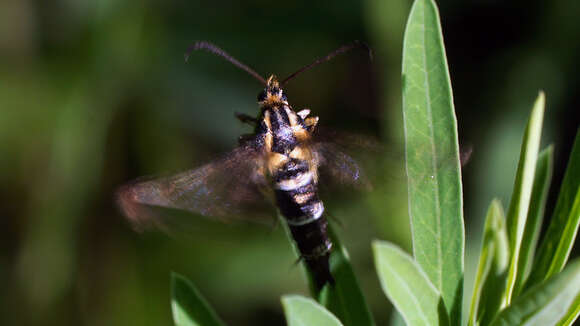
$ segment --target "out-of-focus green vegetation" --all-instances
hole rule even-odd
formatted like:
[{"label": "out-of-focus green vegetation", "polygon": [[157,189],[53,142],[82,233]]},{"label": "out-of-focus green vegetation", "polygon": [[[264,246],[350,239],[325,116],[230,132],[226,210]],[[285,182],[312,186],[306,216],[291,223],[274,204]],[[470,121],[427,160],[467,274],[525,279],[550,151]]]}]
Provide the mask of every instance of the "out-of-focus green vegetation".
[{"label": "out-of-focus green vegetation", "polygon": [[[393,154],[395,174],[375,177],[375,192],[340,202],[323,193],[327,210],[345,225],[339,232],[379,325],[389,318],[371,260],[370,240],[374,237],[393,240],[408,249],[410,245],[406,195],[401,158],[402,120],[400,113],[400,57],[404,24],[411,1],[378,1],[327,3],[247,1],[195,2],[142,2],[118,0],[94,2],[5,0],[0,3],[0,276],[2,280],[0,325],[170,325],[169,274],[172,269],[192,279],[225,321],[233,325],[284,324],[280,294],[306,292],[300,269],[292,267],[293,254],[280,228],[272,230],[255,225],[226,225],[191,216],[195,226],[188,237],[170,238],[160,233],[135,234],[115,208],[113,193],[117,186],[137,176],[189,169],[235,147],[237,136],[250,131],[233,118],[234,111],[256,115],[255,97],[262,85],[220,58],[196,52],[185,65],[182,53],[193,40],[211,40],[262,74],[277,73],[281,78],[354,38],[368,42],[376,53],[372,65],[361,51],[339,58],[297,78],[285,88],[294,107],[308,107],[321,118],[321,124],[339,130],[382,136]],[[461,141],[474,152],[463,173],[468,250],[477,249],[486,206],[496,194],[507,204],[515,173],[521,136],[532,100],[541,88],[548,94],[543,141],[555,144],[554,189],[558,189],[578,122],[578,59],[580,31],[575,19],[580,3],[559,0],[550,2],[439,2]],[[372,213],[387,206],[393,215],[387,220]],[[556,194],[549,194],[547,211],[551,211]]]}]

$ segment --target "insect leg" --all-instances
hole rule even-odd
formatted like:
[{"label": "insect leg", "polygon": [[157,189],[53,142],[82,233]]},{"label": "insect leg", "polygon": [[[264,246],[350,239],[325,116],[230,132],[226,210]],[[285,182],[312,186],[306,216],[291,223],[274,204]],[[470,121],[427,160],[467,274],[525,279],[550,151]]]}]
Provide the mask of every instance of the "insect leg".
[{"label": "insect leg", "polygon": [[246,144],[255,140],[255,135],[253,134],[242,134],[244,135],[240,135],[238,139],[238,144],[241,146]]},{"label": "insect leg", "polygon": [[319,118],[317,117],[309,117],[304,120],[304,121],[308,130],[308,131],[312,132],[316,126],[319,120]]},{"label": "insect leg", "polygon": [[297,116],[298,114],[302,119],[306,119],[307,117],[310,113],[310,109],[306,108],[303,109],[297,112]]},{"label": "insect leg", "polygon": [[251,125],[255,125],[258,123],[258,119],[249,115],[242,113],[235,112],[235,117],[243,123],[247,123]]}]

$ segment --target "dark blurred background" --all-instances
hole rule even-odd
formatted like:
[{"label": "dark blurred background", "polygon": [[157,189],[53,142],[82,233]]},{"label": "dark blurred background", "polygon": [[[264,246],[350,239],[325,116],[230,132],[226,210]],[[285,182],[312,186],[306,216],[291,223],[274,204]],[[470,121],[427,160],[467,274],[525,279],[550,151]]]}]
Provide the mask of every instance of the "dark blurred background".
[{"label": "dark blurred background", "polygon": [[[295,258],[281,229],[245,224],[220,224],[193,215],[191,236],[172,238],[160,233],[135,233],[116,208],[113,194],[117,186],[138,176],[184,170],[195,167],[234,147],[238,136],[250,130],[232,117],[235,111],[257,115],[256,96],[262,85],[219,57],[195,52],[187,65],[182,58],[186,48],[195,40],[211,40],[264,76],[274,72],[282,78],[341,45],[356,39],[366,41],[376,53],[371,64],[363,51],[354,51],[299,76],[285,88],[294,107],[309,107],[328,128],[383,138],[390,153],[373,159],[393,167],[383,174],[373,176],[375,192],[336,200],[323,193],[327,209],[340,222],[339,230],[379,325],[387,322],[391,307],[378,286],[370,253],[370,241],[375,238],[388,239],[411,251],[403,161],[400,73],[403,31],[411,0],[318,2],[302,1],[137,1],[123,0],[89,1],[59,0],[55,1],[6,0],[0,1],[0,280],[0,325],[171,325],[169,275],[172,270],[189,277],[230,325],[284,325],[279,296],[289,293],[308,293],[300,268],[292,266]],[[466,290],[469,296],[482,219],[490,200],[497,195],[507,207],[526,119],[539,89],[546,90],[547,102],[542,145],[555,144],[554,180],[547,210],[551,212],[578,124],[580,27],[577,23],[580,2],[570,0],[542,1],[439,1],[462,147],[474,149],[470,162],[464,169],[465,216],[467,228]]]}]

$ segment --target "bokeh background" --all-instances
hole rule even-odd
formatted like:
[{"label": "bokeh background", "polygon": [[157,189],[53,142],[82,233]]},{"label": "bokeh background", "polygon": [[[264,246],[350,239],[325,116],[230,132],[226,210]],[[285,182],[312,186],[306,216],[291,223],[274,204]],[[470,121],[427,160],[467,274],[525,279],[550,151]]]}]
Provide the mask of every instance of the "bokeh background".
[{"label": "bokeh background", "polygon": [[[387,151],[369,159],[389,167],[382,175],[371,175],[376,187],[372,193],[347,196],[322,195],[328,211],[340,222],[339,230],[379,325],[387,323],[391,309],[380,289],[370,255],[370,241],[375,238],[387,239],[411,250],[403,162],[400,74],[403,29],[411,0],[314,2],[306,1],[146,1],[114,0],[92,1],[58,0],[54,1],[4,0],[0,2],[0,275],[0,325],[171,325],[169,275],[172,270],[189,277],[230,325],[284,325],[279,296],[289,293],[308,293],[301,269],[292,265],[295,258],[281,228],[242,224],[220,224],[193,215],[190,236],[172,238],[157,232],[135,233],[116,208],[113,194],[117,186],[138,176],[184,170],[195,167],[234,147],[238,136],[250,130],[232,117],[235,112],[258,114],[255,98],[262,85],[219,57],[196,52],[187,65],[182,58],[186,48],[195,40],[211,40],[265,76],[273,72],[283,77],[343,44],[356,39],[366,41],[376,53],[371,64],[363,51],[355,51],[301,75],[286,87],[294,107],[309,107],[328,128],[383,138]],[[467,280],[471,279],[483,216],[490,200],[497,195],[507,207],[526,118],[539,89],[548,93],[542,145],[555,144],[554,182],[547,209],[551,211],[579,120],[580,49],[579,2],[568,0],[542,1],[439,1],[462,146],[474,151],[464,171],[465,215],[467,226]]]}]

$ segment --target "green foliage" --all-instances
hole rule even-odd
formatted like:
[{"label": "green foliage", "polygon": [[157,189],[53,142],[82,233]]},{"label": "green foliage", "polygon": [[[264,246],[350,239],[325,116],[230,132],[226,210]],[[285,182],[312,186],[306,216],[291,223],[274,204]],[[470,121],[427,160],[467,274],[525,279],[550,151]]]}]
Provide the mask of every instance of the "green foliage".
[{"label": "green foliage", "polygon": [[516,279],[516,291],[519,292],[526,277],[529,275],[533,260],[533,258],[539,237],[540,229],[542,224],[545,206],[552,174],[553,146],[550,146],[539,154],[534,179],[534,183],[531,196],[530,205],[524,231],[517,268],[521,271],[522,277]]},{"label": "green foliage", "polygon": [[[405,131],[407,175],[409,187],[409,211],[412,224],[414,260],[392,245],[376,243],[374,248],[376,266],[384,290],[408,325],[461,324],[461,305],[456,300],[461,297],[463,284],[463,235],[462,200],[457,143],[457,134],[449,80],[440,27],[435,4],[429,0],[416,0],[411,11],[405,34],[403,57],[403,106]],[[492,202],[486,218],[482,248],[477,270],[468,325],[539,325],[572,324],[580,311],[580,269],[577,261],[560,273],[565,264],[578,228],[580,203],[578,185],[580,178],[578,139],[575,144],[552,222],[542,245],[539,256],[532,267],[551,176],[553,154],[551,146],[538,155],[545,103],[545,96],[541,91],[532,110],[523,138],[510,208],[506,217],[498,200]],[[439,309],[438,302],[444,302],[446,310]],[[443,158],[449,158],[449,165],[443,165]],[[532,269],[532,274],[526,284],[526,278]]]},{"label": "green foliage", "polygon": [[504,292],[504,305],[509,305],[515,288],[516,282],[524,277],[524,269],[518,269],[519,256],[524,234],[534,179],[535,169],[540,143],[541,130],[545,103],[545,95],[541,92],[538,97],[527,125],[523,140],[511,203],[506,217],[510,247],[510,266],[508,271],[506,288]]},{"label": "green foliage", "polygon": [[282,297],[282,303],[288,323],[288,326],[304,326],[308,325],[333,326],[342,326],[343,324],[330,312],[322,306],[311,299],[295,295],[290,295]]},{"label": "green foliage", "polygon": [[409,194],[409,209],[412,226],[414,256],[442,297],[451,321],[456,322],[462,319],[460,313],[462,301],[464,236],[462,190],[460,175],[456,120],[453,107],[451,87],[437,9],[434,2],[422,0],[414,2],[407,24],[403,47],[403,107],[406,147],[406,164]]},{"label": "green foliage", "polygon": [[219,319],[216,314],[211,308],[207,302],[201,295],[191,282],[184,277],[178,274],[172,273],[171,278],[171,304],[174,323],[178,326],[221,326],[225,325]]},{"label": "green foliage", "polygon": [[468,325],[487,325],[494,318],[496,313],[500,310],[501,304],[502,294],[505,288],[505,277],[509,261],[509,247],[505,222],[505,215],[501,204],[498,199],[494,199],[489,207],[485,222],[483,240],[478,266],[477,268],[473,294],[471,301],[470,313],[468,321]]},{"label": "green foliage", "polygon": [[377,241],[373,243],[373,249],[377,271],[383,290],[401,314],[408,325],[448,325],[449,321],[445,308],[442,304],[440,292],[435,288],[417,262],[399,248],[389,243]]},{"label": "green foliage", "polygon": [[[416,0],[411,10],[405,33],[403,49],[403,103],[409,207],[413,238],[413,257],[391,243],[379,241],[372,243],[377,274],[384,291],[401,316],[393,320],[396,325],[462,325],[462,315],[464,244],[463,201],[456,118],[454,111],[451,87],[437,8],[433,0]],[[523,137],[511,201],[506,216],[499,200],[495,199],[490,204],[485,221],[483,238],[467,325],[571,325],[580,313],[580,261],[574,261],[565,267],[580,221],[580,134],[577,136],[550,226],[536,256],[536,250],[552,173],[553,150],[551,145],[539,153],[545,102],[544,92],[540,92],[531,112]],[[331,270],[337,284],[315,289],[309,270],[304,270],[313,296],[318,302],[299,296],[283,296],[282,301],[288,325],[375,325],[355,276],[346,251],[331,226],[329,232],[335,246],[330,258]],[[174,318],[177,325],[221,325],[220,321],[191,284],[182,277],[172,276]],[[294,244],[286,227],[290,243]]]},{"label": "green foliage", "polygon": [[523,295],[514,299],[512,303],[507,308],[500,312],[491,325],[535,325],[541,326],[546,325],[569,325],[577,316],[577,308],[580,303],[580,259],[569,264],[562,272],[531,288]]},{"label": "green foliage", "polygon": [[350,263],[346,249],[342,245],[333,228],[329,226],[328,231],[333,242],[334,248],[330,257],[330,264],[331,272],[336,282],[334,286],[326,285],[320,293],[313,292],[313,297],[318,297],[320,303],[335,314],[342,321],[344,325],[363,326],[373,326],[374,322]]},{"label": "green foliage", "polygon": [[580,208],[578,207],[580,199],[580,129],[577,133],[561,188],[559,194],[555,210],[553,215],[545,237],[541,244],[538,256],[533,265],[533,271],[529,279],[528,285],[532,285],[546,279],[562,270],[567,260],[577,234],[580,217]]},{"label": "green foliage", "polygon": [[[539,226],[543,218],[544,207],[551,176],[552,148],[548,147],[538,155],[542,120],[545,102],[544,95],[540,93],[532,111],[523,139],[519,165],[510,211],[505,218],[499,201],[493,200],[486,218],[482,248],[476,276],[468,325],[569,325],[575,320],[580,312],[580,262],[573,263],[563,271],[536,283],[532,278],[525,283],[531,265],[539,235]],[[380,252],[375,246],[375,257],[379,275],[385,291],[408,324],[433,324],[446,318],[446,312],[438,311],[440,319],[432,318],[428,319],[415,298],[427,298],[432,309],[438,294],[427,286],[428,280],[418,280],[423,270],[411,258],[399,252],[398,255],[385,253],[388,246],[384,245]],[[553,239],[546,237],[545,242],[565,243],[567,250],[555,251],[561,255],[551,258],[555,265],[566,259],[572,244],[569,238],[575,238],[580,203],[578,186],[567,178],[577,167],[574,157],[578,148],[578,140],[574,147],[563,187],[575,186],[577,191],[564,192],[569,200],[566,213],[567,220],[562,223],[568,227],[559,227],[560,233],[553,233]],[[460,321],[450,321],[450,325],[459,325]],[[417,304],[408,305],[409,301]]]}]

